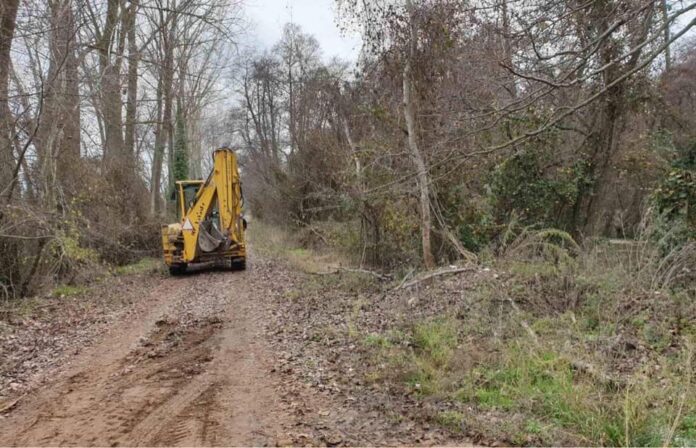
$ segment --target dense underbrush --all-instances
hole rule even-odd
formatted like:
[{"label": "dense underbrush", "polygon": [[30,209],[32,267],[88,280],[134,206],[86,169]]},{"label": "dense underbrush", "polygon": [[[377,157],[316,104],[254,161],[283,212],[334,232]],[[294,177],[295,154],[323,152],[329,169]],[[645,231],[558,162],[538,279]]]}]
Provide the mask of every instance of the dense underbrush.
[{"label": "dense underbrush", "polygon": [[[495,440],[513,444],[646,445],[694,446],[696,439],[696,249],[692,241],[665,251],[665,245],[648,236],[635,240],[595,240],[579,245],[563,231],[518,229],[468,271],[450,276],[438,276],[405,288],[401,273],[391,281],[360,272],[336,271],[336,275],[313,275],[289,300],[319,300],[328,297],[343,303],[328,305],[344,315],[345,325],[330,330],[361,349],[364,382],[377,390],[388,389],[394,397],[413,396],[437,410],[420,416],[458,432],[463,432],[483,442]],[[327,249],[318,252],[301,248],[298,239],[277,247],[274,253],[308,272],[326,271]],[[263,246],[269,231],[284,242],[283,232],[261,225],[253,231],[256,246]]]},{"label": "dense underbrush", "polygon": [[0,301],[6,303],[44,292],[59,284],[79,285],[88,281],[100,272],[115,267],[129,264],[144,258],[157,255],[160,251],[159,228],[159,219],[150,218],[142,201],[135,201],[128,194],[128,189],[116,191],[100,184],[98,179],[83,175],[84,190],[59,205],[47,207],[40,200],[35,203],[13,202],[0,206],[0,250],[3,260],[0,270]]},{"label": "dense underbrush", "polygon": [[[416,389],[422,397],[437,397],[452,406],[437,418],[455,429],[471,427],[516,444],[550,444],[655,445],[668,444],[690,446],[696,443],[696,396],[694,392],[696,336],[696,285],[693,268],[696,264],[696,245],[687,244],[666,254],[647,241],[597,242],[586,248],[561,246],[552,234],[539,232],[522,235],[490,263],[497,275],[476,284],[455,308],[403,330],[410,343],[375,354],[400,367],[397,379]],[[467,363],[458,362],[470,352],[482,353],[480,360]]]}]

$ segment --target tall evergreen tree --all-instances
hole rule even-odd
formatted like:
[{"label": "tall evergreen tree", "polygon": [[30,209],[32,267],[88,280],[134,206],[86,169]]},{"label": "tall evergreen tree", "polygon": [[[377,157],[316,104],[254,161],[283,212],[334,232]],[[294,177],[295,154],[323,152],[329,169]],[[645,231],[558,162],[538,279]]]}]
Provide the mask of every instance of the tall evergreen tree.
[{"label": "tall evergreen tree", "polygon": [[189,167],[188,140],[184,114],[180,102],[177,106],[174,151],[173,171],[174,181],[184,180],[189,177]]}]

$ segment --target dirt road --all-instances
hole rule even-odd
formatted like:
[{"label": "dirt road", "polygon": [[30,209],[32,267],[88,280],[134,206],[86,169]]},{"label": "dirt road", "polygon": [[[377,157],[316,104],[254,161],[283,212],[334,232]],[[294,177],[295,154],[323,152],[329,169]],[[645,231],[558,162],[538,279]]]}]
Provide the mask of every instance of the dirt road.
[{"label": "dirt road", "polygon": [[[364,381],[363,362],[353,338],[342,333],[355,310],[352,297],[321,298],[296,295],[307,277],[278,262],[254,258],[247,272],[205,271],[175,278],[152,273],[112,279],[73,301],[71,307],[99,297],[93,306],[69,311],[70,324],[52,328],[60,318],[49,311],[41,318],[16,323],[14,334],[2,336],[0,351],[7,362],[1,372],[5,383],[26,382],[26,387],[0,404],[0,446],[12,445],[47,446],[65,445],[80,446],[226,446],[462,444],[467,440],[431,425],[420,402],[409,396],[395,397],[385,390]],[[121,302],[114,318],[100,314],[117,296]],[[65,311],[68,302],[58,300],[56,311]]]},{"label": "dirt road", "polygon": [[72,361],[72,365],[54,381],[24,398],[20,406],[0,423],[0,445],[260,445],[274,443],[290,419],[279,402],[269,373],[272,368],[272,357],[265,345],[262,333],[262,300],[258,300],[248,272],[206,272],[172,279],[154,279],[160,284],[142,301],[148,304],[139,319],[118,322],[95,344]]}]

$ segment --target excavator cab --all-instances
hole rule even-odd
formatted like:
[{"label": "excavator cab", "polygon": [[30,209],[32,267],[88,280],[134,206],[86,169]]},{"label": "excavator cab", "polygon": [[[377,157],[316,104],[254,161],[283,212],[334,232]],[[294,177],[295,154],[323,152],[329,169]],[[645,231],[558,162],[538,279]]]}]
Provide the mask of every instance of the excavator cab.
[{"label": "excavator cab", "polygon": [[246,268],[245,221],[242,212],[243,200],[236,156],[230,148],[221,148],[213,152],[213,169],[206,180],[186,180],[177,182],[174,194],[180,222],[162,226],[162,239],[164,260],[172,275],[179,275],[185,272],[189,264],[214,262],[227,264],[234,269],[242,270]]},{"label": "excavator cab", "polygon": [[193,204],[194,204],[197,194],[204,182],[203,180],[187,180],[185,181],[180,181],[176,182],[176,186],[171,199],[176,202],[177,212],[179,219],[183,220],[186,214]]}]

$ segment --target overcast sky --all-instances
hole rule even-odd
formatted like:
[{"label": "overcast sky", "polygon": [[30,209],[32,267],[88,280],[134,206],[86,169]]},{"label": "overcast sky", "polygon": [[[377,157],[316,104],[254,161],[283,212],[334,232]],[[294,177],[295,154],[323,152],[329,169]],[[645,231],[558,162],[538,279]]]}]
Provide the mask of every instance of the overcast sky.
[{"label": "overcast sky", "polygon": [[[335,0],[245,0],[245,7],[246,15],[250,21],[249,32],[249,44],[258,46],[262,48],[269,48],[279,40],[282,27],[285,23],[292,21],[300,26],[306,32],[314,35],[318,39],[326,61],[335,56],[350,61],[356,61],[361,45],[361,41],[357,33],[346,35],[342,34],[336,24],[335,5]],[[673,28],[673,32],[678,31],[696,16],[695,10],[681,16]],[[682,0],[676,4],[681,8],[694,0]],[[696,30],[692,30],[686,35],[694,37]]]},{"label": "overcast sky", "polygon": [[357,58],[360,47],[360,37],[355,34],[346,36],[342,34],[336,24],[334,0],[247,0],[245,4],[246,14],[251,22],[249,29],[251,44],[255,43],[265,48],[269,48],[280,39],[282,26],[286,23],[292,21],[300,26],[305,32],[313,35],[318,39],[324,56],[327,60],[334,56],[338,56],[343,59],[353,61]]}]

